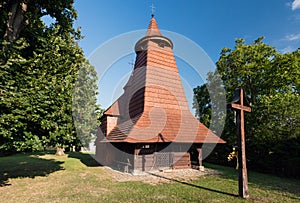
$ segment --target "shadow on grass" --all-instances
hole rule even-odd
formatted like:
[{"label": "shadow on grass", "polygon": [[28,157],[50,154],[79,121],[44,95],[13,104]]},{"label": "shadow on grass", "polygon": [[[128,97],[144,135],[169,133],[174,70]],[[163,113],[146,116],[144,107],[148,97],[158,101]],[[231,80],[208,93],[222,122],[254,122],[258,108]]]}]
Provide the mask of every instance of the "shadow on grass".
[{"label": "shadow on grass", "polygon": [[162,178],[175,182],[180,183],[184,185],[186,185],[200,189],[206,190],[208,191],[217,193],[226,195],[236,197],[238,197],[238,195],[225,192],[209,188],[193,184],[182,181],[177,180],[172,178],[170,178],[163,176],[159,175],[149,172],[148,173],[148,174],[161,178]]},{"label": "shadow on grass", "polygon": [[9,183],[9,179],[14,178],[34,178],[37,176],[46,176],[56,171],[65,169],[60,165],[64,163],[53,159],[47,159],[39,158],[39,155],[44,155],[45,153],[32,153],[28,154],[19,154],[11,156],[4,157],[0,157],[0,187],[12,185]]},{"label": "shadow on grass", "polygon": [[95,155],[86,153],[78,152],[68,152],[68,157],[73,158],[79,159],[82,163],[89,167],[92,167],[101,166],[94,158],[94,156]]},{"label": "shadow on grass", "polygon": [[[281,195],[289,198],[294,199],[299,201],[300,199],[300,189],[299,184],[300,186],[300,180],[288,178],[279,177],[274,175],[266,174],[255,172],[248,170],[248,185],[253,187],[262,188],[275,191],[282,192],[286,192],[292,195],[284,194]],[[238,170],[228,167],[211,164],[205,164],[208,168],[220,171],[224,172],[223,173],[222,178],[227,179],[234,180],[238,185]],[[251,195],[251,190],[250,192],[250,197]]]}]

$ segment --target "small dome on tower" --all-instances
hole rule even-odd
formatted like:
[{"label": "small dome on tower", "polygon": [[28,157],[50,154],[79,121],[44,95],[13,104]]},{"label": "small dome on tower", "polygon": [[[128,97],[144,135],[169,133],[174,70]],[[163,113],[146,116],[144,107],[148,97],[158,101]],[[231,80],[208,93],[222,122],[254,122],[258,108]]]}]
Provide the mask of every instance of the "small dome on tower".
[{"label": "small dome on tower", "polygon": [[148,26],[148,28],[145,37],[142,38],[136,43],[135,48],[135,52],[147,50],[149,48],[148,45],[149,41],[155,42],[155,43],[159,44],[160,47],[170,47],[171,49],[173,48],[173,44],[171,40],[166,37],[163,36],[160,31],[156,20],[154,17],[154,15],[152,15],[152,17]]}]

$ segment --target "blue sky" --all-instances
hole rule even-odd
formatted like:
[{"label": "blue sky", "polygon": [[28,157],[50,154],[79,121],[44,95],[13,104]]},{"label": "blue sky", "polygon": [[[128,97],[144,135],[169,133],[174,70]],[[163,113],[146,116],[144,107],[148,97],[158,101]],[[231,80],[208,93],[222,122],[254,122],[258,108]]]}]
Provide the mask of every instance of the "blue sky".
[{"label": "blue sky", "polygon": [[[89,57],[99,46],[117,36],[132,31],[146,29],[150,20],[151,14],[151,9],[150,7],[153,3],[155,7],[155,17],[159,25],[160,29],[174,32],[183,35],[198,44],[207,54],[214,64],[218,59],[220,51],[224,47],[233,48],[235,39],[240,38],[244,38],[247,43],[251,43],[260,36],[265,36],[264,42],[273,46],[281,53],[295,50],[300,47],[300,0],[220,0],[192,0],[186,1],[180,0],[176,1],[172,0],[112,0],[108,1],[100,0],[90,0],[82,1],[77,0],[74,4],[79,16],[75,26],[81,26],[82,34],[86,37],[78,43],[85,52],[86,57]],[[105,108],[112,102],[111,91],[112,86],[120,88],[126,80],[123,76],[131,70],[130,61],[134,60],[134,54],[130,54],[114,64],[114,70],[106,76],[107,78],[99,83],[99,98],[98,102]],[[190,89],[203,82],[203,78],[197,78],[192,71],[184,72],[185,63],[178,61],[180,75],[186,75],[181,79],[186,80]],[[189,90],[190,92],[188,97],[192,97],[191,90],[185,89],[187,95]],[[113,99],[122,92],[116,92]],[[135,44],[132,44],[132,50]]]}]

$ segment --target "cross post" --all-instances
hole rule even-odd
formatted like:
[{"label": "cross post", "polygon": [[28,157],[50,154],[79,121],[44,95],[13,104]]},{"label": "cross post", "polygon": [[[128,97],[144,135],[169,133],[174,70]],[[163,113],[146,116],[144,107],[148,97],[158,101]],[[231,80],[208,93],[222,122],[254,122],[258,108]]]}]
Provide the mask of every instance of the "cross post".
[{"label": "cross post", "polygon": [[245,140],[244,119],[244,111],[249,112],[251,112],[251,108],[247,106],[245,106],[245,100],[244,102],[245,95],[244,90],[241,88],[236,91],[236,93],[235,98],[239,98],[237,99],[236,99],[231,103],[231,107],[236,110],[237,133],[238,139],[238,157],[239,169],[238,167],[239,173],[239,196],[244,198],[248,198],[249,197],[248,190],[248,181],[246,163],[246,159]]}]

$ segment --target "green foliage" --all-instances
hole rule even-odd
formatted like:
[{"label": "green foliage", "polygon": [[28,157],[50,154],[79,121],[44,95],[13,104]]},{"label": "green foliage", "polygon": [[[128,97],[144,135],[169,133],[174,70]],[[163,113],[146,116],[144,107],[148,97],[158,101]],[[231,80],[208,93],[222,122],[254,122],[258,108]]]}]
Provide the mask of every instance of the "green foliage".
[{"label": "green foliage", "polygon": [[[243,39],[236,40],[236,44],[233,50],[228,48],[224,48],[221,53],[220,59],[217,63],[217,69],[215,74],[219,74],[223,81],[227,96],[227,103],[231,102],[235,89],[241,87],[245,89],[246,95],[252,108],[252,114],[247,113],[245,118],[246,126],[247,152],[248,165],[256,170],[269,171],[289,175],[298,176],[293,172],[288,172],[288,170],[294,171],[299,169],[299,159],[294,159],[299,156],[300,147],[299,143],[300,137],[300,98],[299,94],[300,72],[300,49],[290,53],[281,54],[276,51],[274,47],[262,43],[263,37],[259,37],[254,43],[249,45],[245,43]],[[211,159],[224,164],[225,156],[229,154],[231,146],[236,144],[236,128],[234,122],[234,116],[232,112],[228,112],[222,138],[226,140],[229,145],[222,147],[218,147]],[[209,124],[209,118],[211,102],[204,84],[194,89],[195,98],[199,107],[197,110],[197,116],[205,125]],[[297,162],[294,167],[290,168],[292,160]],[[209,77],[206,85],[213,82]],[[290,147],[285,146],[289,143]],[[272,162],[266,160],[272,160]]]},{"label": "green foliage", "polygon": [[210,126],[211,116],[211,101],[208,90],[207,91],[206,85],[202,85],[202,86],[195,87],[193,91],[194,93],[194,97],[193,108],[196,109],[195,114],[195,115],[200,121],[200,122],[209,127]]},{"label": "green foliage", "polygon": [[201,86],[196,87],[194,90],[194,99],[193,106],[196,110],[196,115],[202,123],[208,127],[215,133],[220,136],[224,127],[224,122],[226,118],[226,93],[223,87],[222,81],[220,75],[216,72],[214,73],[208,73],[207,81],[210,81],[205,84]]},{"label": "green foliage", "polygon": [[[0,46],[0,130],[0,153],[5,154],[12,153],[18,151],[33,151],[42,150],[46,147],[64,147],[81,145],[80,139],[77,137],[72,115],[72,110],[73,106],[72,99],[74,85],[80,70],[90,78],[82,91],[89,92],[90,98],[86,101],[90,109],[97,108],[95,96],[97,91],[96,80],[94,68],[90,65],[84,57],[83,51],[77,46],[76,39],[81,36],[72,27],[73,20],[77,15],[72,5],[73,1],[57,1],[53,3],[42,1],[26,1],[28,8],[25,13],[23,21],[29,23],[20,33],[17,39],[4,37],[8,33],[4,29],[0,30],[1,41]],[[56,21],[48,28],[41,20],[42,15],[51,15]],[[12,5],[4,3],[4,10],[0,11],[8,14],[11,10]],[[8,16],[1,16],[1,21],[9,20]],[[85,133],[85,140],[89,140],[91,134]],[[34,4],[38,9],[33,9]]]},{"label": "green foliage", "polygon": [[[79,136],[81,142],[86,148],[92,140],[95,136],[99,125],[100,125],[99,120],[102,114],[102,111],[99,106],[96,106],[96,95],[97,87],[96,83],[97,79],[97,75],[93,67],[89,63],[84,63],[79,71],[75,85],[73,95],[73,116],[74,122],[77,132],[77,136]],[[90,135],[94,135],[93,137]]]},{"label": "green foliage", "polygon": [[38,47],[35,44],[36,41],[42,34],[45,28],[45,26],[42,20],[42,16],[48,16],[54,20],[54,23],[49,28],[59,27],[59,35],[63,37],[67,37],[71,34],[77,37],[75,38],[80,38],[80,32],[74,30],[73,23],[77,16],[77,12],[75,10],[73,6],[74,0],[55,0],[51,1],[39,0],[13,0],[15,1],[7,0],[3,0],[0,4],[0,38],[7,40],[14,40],[23,37],[27,39],[30,45],[31,50],[32,50]]}]

